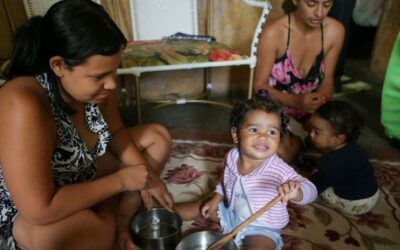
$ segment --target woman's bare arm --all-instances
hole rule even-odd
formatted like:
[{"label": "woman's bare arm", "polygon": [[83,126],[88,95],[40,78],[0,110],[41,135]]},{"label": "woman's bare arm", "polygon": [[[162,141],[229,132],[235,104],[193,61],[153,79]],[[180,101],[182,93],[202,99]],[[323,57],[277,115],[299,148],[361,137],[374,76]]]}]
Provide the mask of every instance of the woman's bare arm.
[{"label": "woman's bare arm", "polygon": [[341,49],[343,44],[345,31],[343,25],[339,22],[330,17],[326,17],[326,25],[324,28],[324,42],[325,50],[324,52],[325,56],[324,58],[325,74],[324,78],[317,92],[322,94],[328,100],[332,98],[334,82],[334,75],[336,66]]},{"label": "woman's bare arm", "polygon": [[148,191],[142,192],[142,196],[147,202],[150,198],[147,196],[150,194],[164,207],[171,210],[173,205],[173,200],[165,185],[159,175],[158,169],[153,168],[143,155],[142,149],[136,144],[132,137],[124,127],[119,114],[118,107],[117,109],[116,95],[113,95],[102,107],[103,114],[109,126],[110,131],[114,134],[110,144],[111,150],[124,165],[146,164],[151,176],[151,182]]},{"label": "woman's bare arm", "polygon": [[134,142],[124,126],[122,121],[120,117],[119,111],[117,105],[117,97],[115,92],[106,102],[101,105],[102,113],[107,123],[112,134],[112,139],[110,143],[110,151],[125,165],[148,164],[137,146]]},{"label": "woman's bare arm", "polygon": [[[56,187],[53,180],[51,168],[51,160],[55,144],[56,130],[53,116],[46,96],[43,91],[33,78],[19,78],[1,89],[0,96],[0,112],[3,116],[0,120],[0,156],[4,178],[9,192],[19,211],[20,215],[26,218],[32,224],[42,225],[58,221],[83,209],[88,208],[120,192],[139,189],[146,186],[148,177],[146,169],[138,169],[128,168],[103,178],[88,182],[60,187]],[[136,178],[136,182],[132,183],[131,178]]]}]

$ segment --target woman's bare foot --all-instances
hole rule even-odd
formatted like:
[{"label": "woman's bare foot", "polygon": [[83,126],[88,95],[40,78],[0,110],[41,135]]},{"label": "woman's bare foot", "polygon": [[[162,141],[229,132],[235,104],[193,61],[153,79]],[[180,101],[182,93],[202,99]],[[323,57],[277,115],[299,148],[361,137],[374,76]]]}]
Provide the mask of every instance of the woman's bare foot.
[{"label": "woman's bare foot", "polygon": [[134,250],[136,249],[134,244],[130,236],[130,231],[128,230],[122,230],[117,232],[116,241],[113,250]]}]

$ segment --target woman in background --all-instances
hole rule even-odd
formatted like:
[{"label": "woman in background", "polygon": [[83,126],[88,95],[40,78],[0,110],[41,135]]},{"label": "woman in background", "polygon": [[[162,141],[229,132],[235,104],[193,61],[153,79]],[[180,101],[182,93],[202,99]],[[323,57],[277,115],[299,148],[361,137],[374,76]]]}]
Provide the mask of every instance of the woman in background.
[{"label": "woman in background", "polygon": [[292,133],[288,133],[283,139],[279,149],[280,156],[288,162],[292,162],[301,148],[302,142],[298,137],[305,137],[306,133],[301,126],[315,110],[332,97],[335,67],[342,45],[344,37],[344,29],[342,24],[327,15],[333,4],[333,0],[292,0],[297,7],[294,11],[265,26],[262,32],[259,44],[255,75],[254,92],[257,93],[261,89],[266,89],[273,99],[280,101],[285,107],[286,114],[292,118],[289,126]]}]

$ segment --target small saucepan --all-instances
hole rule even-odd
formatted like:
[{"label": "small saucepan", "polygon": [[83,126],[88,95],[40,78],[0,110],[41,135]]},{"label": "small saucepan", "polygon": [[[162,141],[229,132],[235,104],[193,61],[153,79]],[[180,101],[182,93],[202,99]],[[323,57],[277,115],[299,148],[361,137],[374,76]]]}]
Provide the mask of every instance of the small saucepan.
[{"label": "small saucepan", "polygon": [[[175,250],[205,250],[213,243],[224,236],[222,233],[210,231],[201,231],[189,235],[183,238],[176,248]],[[232,239],[220,250],[238,250],[238,248],[234,241]]]},{"label": "small saucepan", "polygon": [[144,250],[173,250],[181,239],[181,234],[182,220],[178,215],[163,208],[154,208],[142,211],[135,216],[131,222],[131,227],[133,239],[137,247]]}]

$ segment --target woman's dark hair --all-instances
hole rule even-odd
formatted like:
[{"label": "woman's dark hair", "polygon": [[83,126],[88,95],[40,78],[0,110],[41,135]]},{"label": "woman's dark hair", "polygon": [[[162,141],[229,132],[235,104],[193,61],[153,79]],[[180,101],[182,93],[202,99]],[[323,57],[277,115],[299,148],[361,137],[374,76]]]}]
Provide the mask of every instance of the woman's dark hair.
[{"label": "woman's dark hair", "polygon": [[297,7],[293,2],[293,0],[285,0],[283,1],[281,6],[284,11],[285,15],[286,14],[290,13],[296,10],[297,8]]},{"label": "woman's dark hair", "polygon": [[249,111],[257,110],[261,110],[267,113],[274,113],[280,117],[281,123],[281,137],[285,134],[287,129],[288,119],[284,113],[283,108],[281,104],[271,99],[267,91],[265,90],[260,90],[253,98],[243,101],[237,102],[234,106],[230,116],[230,123],[231,127],[235,127],[239,130],[246,116]]},{"label": "woman's dark hair", "polygon": [[57,103],[63,110],[69,113],[75,112],[62,100],[59,92],[57,82],[57,78],[50,68],[49,61],[52,56],[63,56],[66,66],[73,67],[84,63],[87,58],[94,55],[112,55],[118,52],[126,45],[127,41],[123,34],[107,13],[102,6],[97,4],[90,0],[63,0],[53,5],[43,17],[37,16],[31,18],[16,32],[9,73],[9,78],[13,78],[19,76],[33,76],[42,73],[47,73],[52,90],[56,97]]},{"label": "woman's dark hair", "polygon": [[356,141],[360,134],[364,123],[363,117],[359,115],[353,107],[353,106],[348,103],[341,101],[333,100],[335,101],[330,101],[322,105],[316,110],[315,115],[323,119],[328,121],[331,125],[335,134],[337,135],[342,134],[346,137],[345,141]]}]

